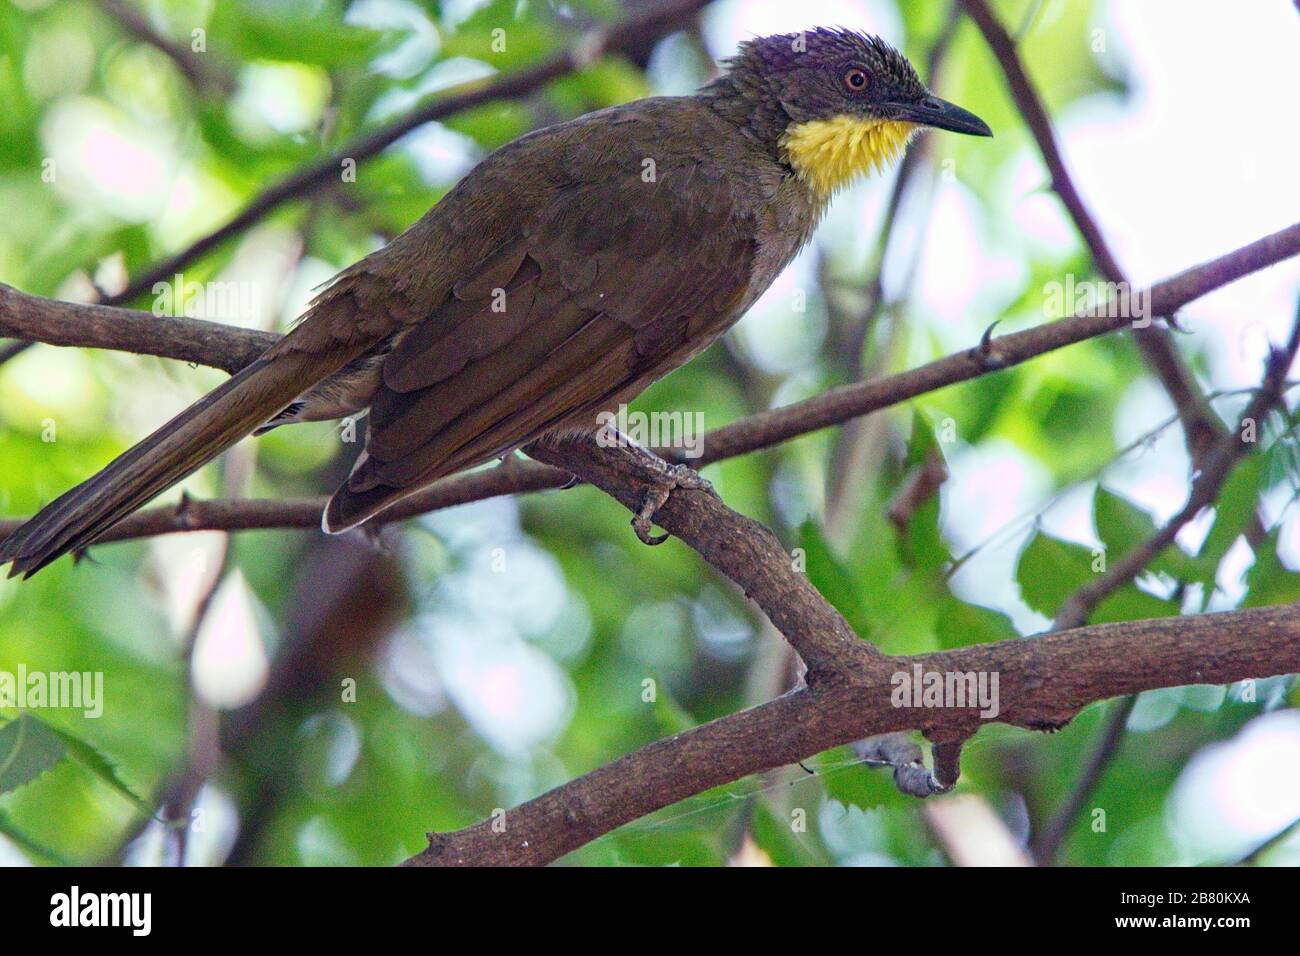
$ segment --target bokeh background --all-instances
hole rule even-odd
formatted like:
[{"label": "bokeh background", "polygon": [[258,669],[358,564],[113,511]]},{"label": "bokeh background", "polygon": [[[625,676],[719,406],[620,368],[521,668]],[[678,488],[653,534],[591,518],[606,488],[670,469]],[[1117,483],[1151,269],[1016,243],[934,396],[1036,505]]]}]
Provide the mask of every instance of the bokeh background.
[{"label": "bokeh background", "polygon": [[[421,849],[425,830],[464,827],[665,735],[780,694],[793,675],[781,640],[737,591],[677,542],[647,550],[630,534],[626,510],[588,487],[464,506],[392,527],[377,541],[296,531],[189,534],[94,548],[85,562],[61,561],[29,582],[0,581],[0,669],[102,671],[106,698],[102,718],[49,709],[33,715],[68,735],[63,760],[0,798],[0,862],[392,864]],[[726,340],[637,400],[635,409],[702,412],[706,427],[970,347],[996,319],[1002,332],[1046,322],[1049,283],[1097,277],[979,32],[938,0],[716,0],[692,28],[559,80],[536,93],[422,126],[342,180],[288,205],[184,270],[182,283],[233,282],[239,296],[188,300],[192,315],[272,330],[285,329],[318,284],[411,224],[485,153],[529,129],[642,95],[689,93],[747,36],[837,24],[879,33],[906,51],[937,92],[986,118],[995,140],[932,133],[921,140],[886,243],[882,235],[896,170],[841,195],[813,242]],[[450,87],[533,64],[626,9],[616,0],[364,0],[4,1],[0,15],[0,280],[30,293],[90,302],[225,222],[266,186]],[[1117,555],[1182,506],[1191,466],[1169,401],[1127,336],[1110,335],[870,417],[704,470],[730,505],[771,525],[863,636],[898,654],[1040,633],[1064,598],[1090,578],[1094,547]],[[1131,278],[1145,285],[1299,219],[1300,11],[1288,0],[1004,0],[995,4],[1047,102],[1074,178]],[[1141,695],[1111,764],[1056,858],[1091,865],[1300,862],[1300,693],[1291,677],[1249,687],[1188,687]],[[680,803],[567,856],[573,864],[944,864],[950,858],[922,809],[847,748]],[[0,364],[0,514],[29,515],[221,380],[220,373],[157,359],[34,346]],[[1134,619],[1300,599],[1300,518],[1294,440],[1280,419],[1213,509],[1179,535],[1179,551],[1102,605],[1092,620]],[[984,804],[990,846],[1021,844],[1043,826],[1075,781],[1111,704],[1098,704],[1051,737],[991,725],[967,747],[960,790]],[[1232,421],[1295,313],[1300,267],[1289,262],[1187,306],[1176,342],[1225,421]],[[319,495],[344,475],[358,446],[324,423],[283,429],[241,447],[184,484],[193,497]],[[949,478],[902,533],[885,518],[890,500],[930,448],[942,456]],[[204,30],[194,76],[125,24],[124,9],[182,48]],[[1264,525],[1244,534],[1259,503]]]}]

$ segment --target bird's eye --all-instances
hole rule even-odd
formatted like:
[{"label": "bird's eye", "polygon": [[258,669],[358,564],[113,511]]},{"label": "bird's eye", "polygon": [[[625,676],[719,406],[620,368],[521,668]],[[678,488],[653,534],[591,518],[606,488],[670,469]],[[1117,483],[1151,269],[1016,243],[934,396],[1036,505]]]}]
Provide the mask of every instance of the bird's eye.
[{"label": "bird's eye", "polygon": [[859,68],[851,68],[844,73],[843,81],[846,88],[853,92],[859,92],[866,89],[868,82],[868,77],[865,71]]}]

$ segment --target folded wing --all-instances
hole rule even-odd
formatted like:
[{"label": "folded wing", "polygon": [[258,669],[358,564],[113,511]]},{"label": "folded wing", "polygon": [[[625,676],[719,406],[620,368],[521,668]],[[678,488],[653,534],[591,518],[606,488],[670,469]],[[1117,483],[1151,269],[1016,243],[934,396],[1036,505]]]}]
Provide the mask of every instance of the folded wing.
[{"label": "folded wing", "polygon": [[680,364],[729,325],[750,284],[756,228],[720,173],[703,163],[681,163],[645,176],[640,164],[602,181],[566,184],[530,215],[521,215],[517,230],[455,284],[443,303],[405,335],[385,361],[382,385],[372,404],[366,454],[327,508],[324,524],[332,532],[354,526],[427,483],[509,452],[560,424],[578,420],[636,392]]}]

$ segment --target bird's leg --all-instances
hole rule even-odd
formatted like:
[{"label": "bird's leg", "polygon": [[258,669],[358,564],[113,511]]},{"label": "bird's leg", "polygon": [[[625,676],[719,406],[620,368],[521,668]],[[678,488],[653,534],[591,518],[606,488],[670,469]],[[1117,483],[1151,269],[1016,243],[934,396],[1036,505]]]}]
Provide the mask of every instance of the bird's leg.
[{"label": "bird's leg", "polygon": [[653,519],[675,489],[713,491],[712,484],[684,463],[671,463],[608,425],[615,443],[628,451],[646,482],[641,505],[632,519],[631,524],[638,538],[647,545],[654,546],[664,543],[670,536],[666,534],[658,535],[652,534]]},{"label": "bird's leg", "polygon": [[671,463],[617,430],[607,423],[598,434],[575,431],[545,434],[521,449],[532,457],[561,468],[566,468],[564,445],[570,443],[581,445],[593,444],[610,455],[604,466],[616,469],[644,487],[631,524],[640,540],[650,546],[665,542],[670,535],[654,535],[651,530],[654,517],[667,501],[674,489],[713,491],[711,483],[685,464]]}]

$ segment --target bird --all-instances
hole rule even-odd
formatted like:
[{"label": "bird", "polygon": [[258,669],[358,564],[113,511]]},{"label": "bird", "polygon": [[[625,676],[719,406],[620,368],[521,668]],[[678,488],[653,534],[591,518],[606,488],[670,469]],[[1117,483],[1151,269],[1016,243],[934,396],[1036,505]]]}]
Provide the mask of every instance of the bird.
[{"label": "bird", "polygon": [[383,247],[345,269],[321,289],[289,332],[247,366],[84,482],[55,499],[0,543],[0,565],[26,578],[63,554],[80,552],[113,525],[247,436],[291,423],[369,414],[366,443],[351,472],[323,509],[322,529],[333,534],[354,528],[437,479],[507,456],[543,437],[580,432],[710,345],[740,318],[809,240],[834,196],[858,177],[886,168],[923,128],[991,137],[985,121],[930,92],[906,57],[881,38],[841,27],[746,39],[718,76],[691,95],[650,97],[600,110],[523,135],[486,156],[419,220]]}]

